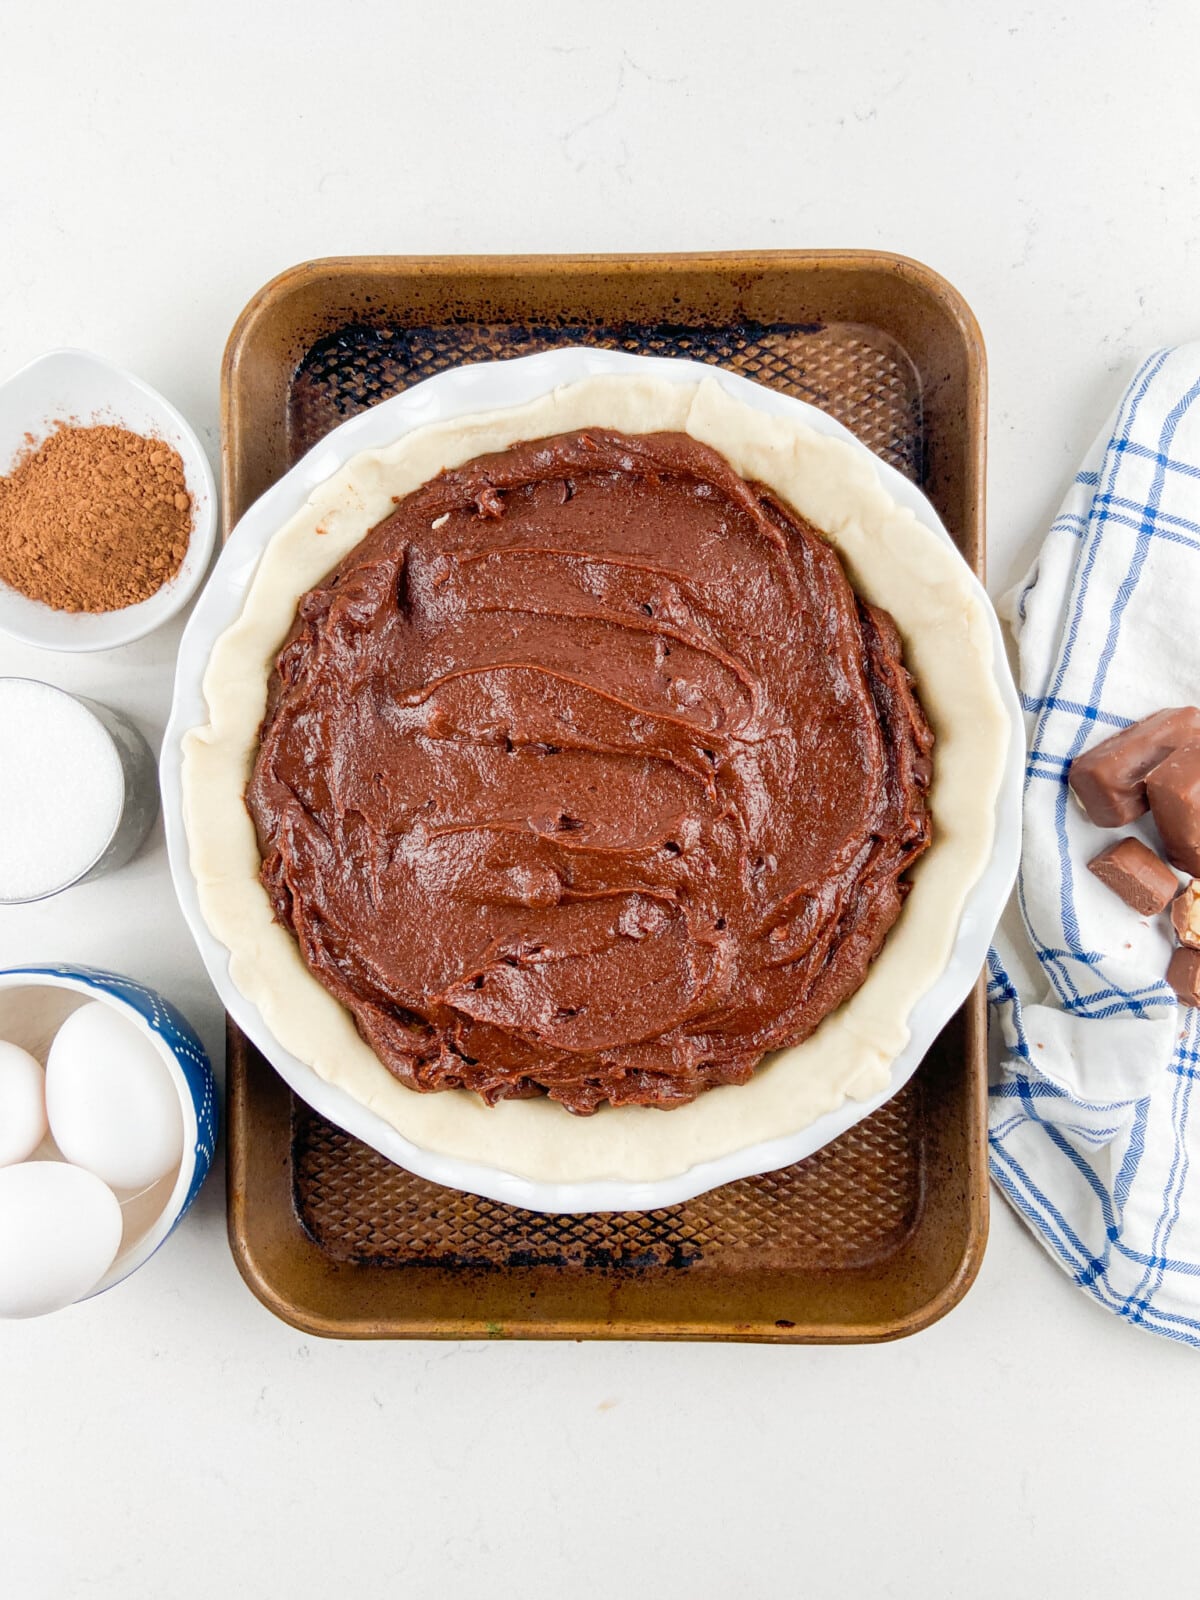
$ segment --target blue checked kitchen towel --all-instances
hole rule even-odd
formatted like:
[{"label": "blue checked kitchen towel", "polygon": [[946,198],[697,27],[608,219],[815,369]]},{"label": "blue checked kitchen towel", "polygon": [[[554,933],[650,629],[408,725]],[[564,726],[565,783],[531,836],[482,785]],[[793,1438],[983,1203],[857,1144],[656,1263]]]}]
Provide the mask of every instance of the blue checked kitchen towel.
[{"label": "blue checked kitchen towel", "polygon": [[1171,948],[1169,919],[1139,917],[1086,870],[1086,862],[1124,831],[1155,841],[1149,819],[1112,833],[1092,827],[1067,791],[1067,768],[1076,754],[1162,706],[1200,704],[1200,343],[1157,352],[1144,362],[1076,479],[1029,576],[1004,604],[1018,644],[1020,689],[1028,727],[1023,853],[1017,891],[989,956],[990,993],[1000,1039],[990,1098],[991,1171],[1001,1190],[1063,1269],[1101,1304],[1136,1325],[1200,1346],[1200,1102],[1193,1108],[1200,1068],[1200,1011],[1179,1006],[1163,978]]}]

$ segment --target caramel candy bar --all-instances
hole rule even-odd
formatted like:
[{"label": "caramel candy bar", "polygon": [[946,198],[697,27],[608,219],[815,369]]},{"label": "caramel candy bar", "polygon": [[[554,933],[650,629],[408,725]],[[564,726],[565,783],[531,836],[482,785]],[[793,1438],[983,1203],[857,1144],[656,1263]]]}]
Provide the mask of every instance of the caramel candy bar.
[{"label": "caramel candy bar", "polygon": [[1200,950],[1181,946],[1174,951],[1167,969],[1167,979],[1182,1004],[1200,1008]]},{"label": "caramel candy bar", "polygon": [[1099,827],[1117,827],[1132,821],[1149,809],[1145,781],[1148,772],[1184,744],[1200,743],[1200,707],[1182,707],[1161,710],[1094,746],[1071,762],[1068,783],[1087,817]]},{"label": "caramel candy bar", "polygon": [[1147,774],[1146,789],[1152,814],[1162,840],[1166,857],[1173,865],[1191,874],[1200,874],[1200,742],[1176,750]]},{"label": "caramel candy bar", "polygon": [[1141,914],[1150,917],[1161,912],[1175,899],[1179,886],[1175,875],[1167,865],[1139,839],[1128,836],[1108,847],[1089,863],[1089,870],[1128,905]]},{"label": "caramel candy bar", "polygon": [[1188,947],[1200,949],[1200,880],[1193,878],[1183,887],[1171,906],[1171,920],[1179,943]]}]

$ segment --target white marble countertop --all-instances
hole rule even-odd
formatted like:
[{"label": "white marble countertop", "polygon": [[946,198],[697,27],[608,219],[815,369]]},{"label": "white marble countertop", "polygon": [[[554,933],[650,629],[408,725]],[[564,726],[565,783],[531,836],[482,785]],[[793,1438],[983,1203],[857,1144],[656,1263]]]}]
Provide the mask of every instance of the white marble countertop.
[{"label": "white marble countertop", "polygon": [[[990,540],[993,591],[1020,574],[1081,455],[1143,350],[1200,335],[1199,10],[1187,0],[957,6],[944,1],[807,3],[412,4],[383,1],[43,4],[4,9],[0,67],[0,374],[59,344],[85,345],[140,373],[185,410],[217,458],[217,367],[233,317],[264,280],[304,257],[351,253],[873,246],[921,257],[963,290],[983,325],[991,366]],[[102,1299],[38,1323],[0,1325],[0,1592],[17,1600],[265,1595],[654,1595],[657,1600],[785,1593],[910,1597],[1142,1594],[1183,1574],[1178,1531],[1191,1525],[1200,1484],[1198,1357],[1112,1320],[1070,1286],[997,1199],[982,1276],[961,1307],[929,1332],[890,1347],[837,1349],[569,1344],[351,1345],[309,1339],[272,1318],[240,1283],[225,1242],[220,1170],[178,1235],[138,1276]],[[176,999],[219,1053],[222,1017],[175,908],[159,833],[123,873],[37,906],[0,910],[0,965],[35,957],[98,962],[138,975]],[[93,659],[47,656],[0,641],[0,672],[35,672],[131,712],[154,741],[165,724],[177,628]]]}]

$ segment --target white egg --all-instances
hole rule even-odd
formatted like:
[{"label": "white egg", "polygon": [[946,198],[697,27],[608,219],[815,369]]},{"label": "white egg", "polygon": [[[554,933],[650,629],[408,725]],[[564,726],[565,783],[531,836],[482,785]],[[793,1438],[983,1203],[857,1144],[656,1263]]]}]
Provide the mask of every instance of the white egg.
[{"label": "white egg", "polygon": [[178,1093],[168,1068],[151,1041],[137,1027],[109,1005],[98,1001],[85,1004],[66,1019],[52,1042],[46,1066],[46,1100],[51,1133],[66,1159],[94,1173],[115,1189],[139,1190],[158,1180],[181,1160],[183,1140],[183,1122]]},{"label": "white egg", "polygon": [[70,1305],[93,1289],[113,1263],[122,1237],[122,1213],[116,1196],[97,1176],[76,1166],[54,1161],[35,1161],[0,1169],[0,1318],[35,1317]]},{"label": "white egg", "polygon": [[0,1040],[0,1168],[27,1159],[40,1144],[47,1131],[44,1073],[40,1064],[29,1052],[14,1044]]}]

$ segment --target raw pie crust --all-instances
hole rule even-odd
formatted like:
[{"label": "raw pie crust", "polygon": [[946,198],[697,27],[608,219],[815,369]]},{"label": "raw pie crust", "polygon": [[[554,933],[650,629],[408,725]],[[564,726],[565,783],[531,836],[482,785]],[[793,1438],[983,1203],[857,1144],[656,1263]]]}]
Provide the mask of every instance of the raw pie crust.
[{"label": "raw pie crust", "polygon": [[[992,672],[992,643],[986,608],[958,555],[884,491],[870,462],[851,446],[789,418],[769,416],[728,395],[715,380],[681,385],[658,379],[610,374],[573,383],[522,406],[420,427],[385,449],[360,453],[325,481],[264,548],[239,617],[215,643],[203,684],[210,722],[187,733],[183,743],[184,818],[202,913],[211,931],[230,951],[230,979],[259,1010],[278,1044],[423,1149],[547,1182],[660,1180],[747,1146],[793,1134],[849,1098],[868,1099],[886,1088],[892,1063],[909,1040],[908,1016],[948,963],[964,902],[991,854],[996,800],[1010,728]],[[633,434],[682,430],[715,449],[745,478],[765,484],[831,540],[859,594],[892,614],[936,740],[930,801],[935,841],[914,870],[912,892],[861,987],[804,1042],[765,1058],[748,1084],[715,1088],[677,1109],[608,1106],[582,1120],[549,1099],[509,1100],[489,1108],[469,1090],[420,1095],[397,1082],[360,1037],[349,1014],[305,967],[291,932],[276,923],[259,877],[260,854],[244,798],[275,656],[292,626],[298,601],[403,497],[439,472],[519,441],[600,426]]]}]

